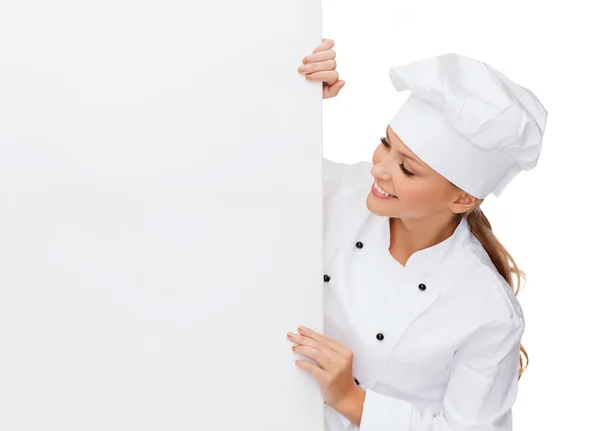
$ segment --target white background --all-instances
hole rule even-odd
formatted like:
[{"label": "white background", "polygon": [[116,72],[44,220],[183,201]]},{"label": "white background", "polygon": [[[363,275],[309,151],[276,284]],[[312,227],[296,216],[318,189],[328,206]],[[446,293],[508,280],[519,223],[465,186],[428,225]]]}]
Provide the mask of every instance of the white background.
[{"label": "white background", "polygon": [[527,326],[522,340],[530,358],[530,365],[520,380],[519,393],[514,408],[514,430],[600,429],[595,415],[600,399],[600,338],[598,331],[600,327],[598,262],[599,258],[598,202],[600,179],[598,166],[600,110],[600,65],[597,42],[600,38],[595,1],[554,2],[523,0],[499,1],[465,0],[443,1],[358,1],[324,0],[323,36],[335,40],[340,79],[347,82],[337,98],[324,101],[324,156],[336,161],[352,162],[370,159],[390,120],[410,93],[397,93],[388,78],[389,67],[447,52],[457,52],[488,63],[519,84],[532,90],[549,112],[542,153],[537,167],[532,171],[520,173],[506,188],[500,198],[489,196],[482,206],[497,236],[528,276],[526,288],[517,295],[524,310]]},{"label": "white background", "polygon": [[321,42],[321,2],[314,0],[208,2],[189,0],[118,0],[90,1],[0,0],[0,431],[319,430],[323,423],[323,403],[315,380],[298,367],[286,333],[303,324],[322,331],[322,186],[322,90],[296,73],[302,56]]},{"label": "white background", "polygon": [[[25,0],[0,2],[0,65],[22,65],[0,71],[0,428],[10,430],[200,429],[216,417],[227,430],[261,415],[275,429],[292,416],[299,429],[315,429],[320,409],[313,383],[295,369],[284,334],[298,323],[320,326],[318,293],[321,285],[318,226],[306,222],[319,216],[320,89],[294,72],[320,40],[320,8],[317,1],[224,3],[156,1],[54,2]],[[594,429],[600,379],[598,344],[598,231],[597,224],[599,63],[595,54],[600,37],[592,2],[492,1],[323,1],[323,36],[335,39],[339,74],[347,83],[338,98],[324,101],[323,132],[326,157],[340,161],[369,160],[386,126],[409,93],[396,93],[388,77],[389,67],[434,54],[457,52],[485,61],[535,93],[550,113],[538,168],[518,175],[497,200],[491,195],[482,206],[499,238],[528,275],[527,288],[518,295],[528,320],[523,342],[532,360],[522,379],[514,412],[514,429]],[[204,301],[206,278],[213,280],[209,291],[231,301],[230,315]],[[277,387],[293,400],[279,396],[269,399],[282,407],[276,410],[257,395]],[[264,254],[259,267],[247,261],[276,246],[286,246],[287,253]],[[145,36],[141,38],[139,12],[145,2]],[[76,220],[103,224],[105,231],[75,224]],[[125,108],[138,109],[142,103],[149,109],[127,118]],[[185,14],[173,13],[172,4],[187,4]],[[215,267],[203,265],[206,256],[223,262]],[[219,214],[201,210],[211,204],[223,209]],[[263,309],[242,307],[255,300]],[[144,181],[153,179],[154,189],[143,188]],[[277,197],[263,192],[266,181]],[[176,25],[183,25],[183,34],[172,33]],[[203,223],[212,223],[209,238]],[[254,112],[266,113],[256,123]]]}]

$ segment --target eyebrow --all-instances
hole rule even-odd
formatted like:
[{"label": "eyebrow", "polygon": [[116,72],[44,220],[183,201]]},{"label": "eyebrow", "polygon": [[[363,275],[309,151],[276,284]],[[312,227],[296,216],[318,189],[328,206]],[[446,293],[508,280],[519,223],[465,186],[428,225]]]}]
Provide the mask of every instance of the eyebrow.
[{"label": "eyebrow", "polygon": [[[413,162],[418,165],[422,165],[418,161],[411,156],[399,150],[397,150],[397,153]],[[389,137],[389,133],[387,127],[386,130],[386,136],[387,140],[391,147],[391,141]]]}]

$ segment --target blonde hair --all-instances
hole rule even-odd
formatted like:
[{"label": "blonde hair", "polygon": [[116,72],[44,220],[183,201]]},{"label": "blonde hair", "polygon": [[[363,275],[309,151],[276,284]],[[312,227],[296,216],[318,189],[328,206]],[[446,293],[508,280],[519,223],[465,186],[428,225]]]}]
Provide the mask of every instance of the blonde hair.
[{"label": "blonde hair", "polygon": [[[507,282],[513,290],[516,297],[521,287],[521,280],[526,280],[525,272],[520,270],[512,256],[501,243],[495,235],[492,230],[491,224],[483,212],[480,207],[484,199],[478,199],[477,203],[470,209],[464,215],[467,219],[471,231],[479,240],[488,254],[499,273]],[[518,380],[529,364],[529,357],[522,343],[520,349],[519,362],[519,367]],[[516,275],[517,283],[516,289],[514,285],[513,274]],[[523,355],[527,362],[523,367]],[[463,217],[463,213],[459,215]]]}]

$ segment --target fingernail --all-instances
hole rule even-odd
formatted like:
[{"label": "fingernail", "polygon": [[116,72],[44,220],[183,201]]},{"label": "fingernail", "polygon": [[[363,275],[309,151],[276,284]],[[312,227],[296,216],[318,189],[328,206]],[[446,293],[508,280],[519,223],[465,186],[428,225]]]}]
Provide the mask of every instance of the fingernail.
[{"label": "fingernail", "polygon": [[303,326],[300,326],[298,327],[299,331],[303,332],[307,329]]}]

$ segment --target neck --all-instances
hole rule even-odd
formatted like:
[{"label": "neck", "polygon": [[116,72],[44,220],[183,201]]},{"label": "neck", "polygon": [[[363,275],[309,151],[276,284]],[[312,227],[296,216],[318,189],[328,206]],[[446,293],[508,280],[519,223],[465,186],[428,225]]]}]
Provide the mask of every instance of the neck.
[{"label": "neck", "polygon": [[416,252],[433,246],[449,238],[454,232],[460,222],[460,219],[456,220],[454,217],[442,219],[435,219],[405,220],[390,217],[390,243],[389,250],[392,256],[404,266],[412,254]]}]

